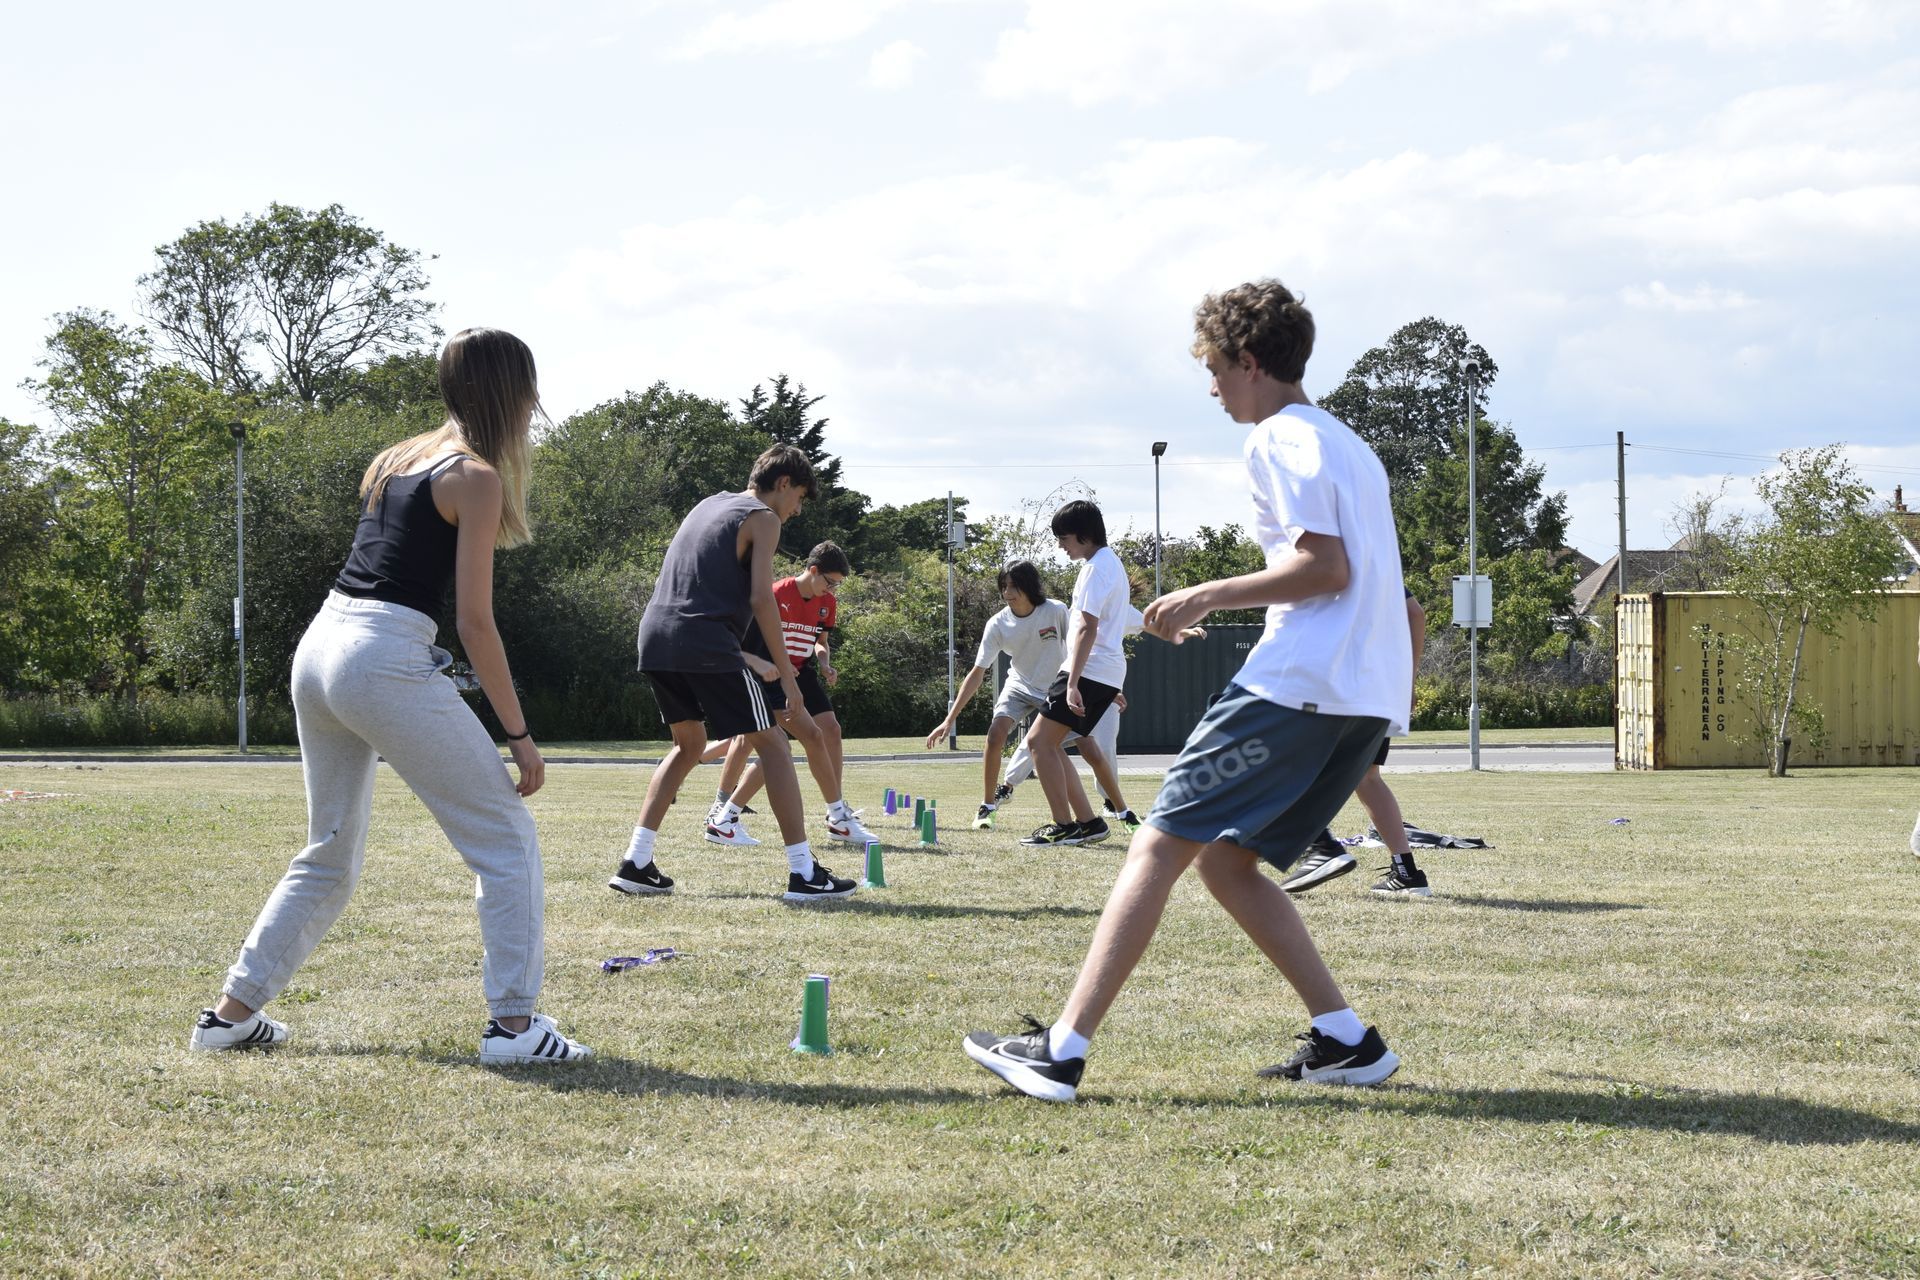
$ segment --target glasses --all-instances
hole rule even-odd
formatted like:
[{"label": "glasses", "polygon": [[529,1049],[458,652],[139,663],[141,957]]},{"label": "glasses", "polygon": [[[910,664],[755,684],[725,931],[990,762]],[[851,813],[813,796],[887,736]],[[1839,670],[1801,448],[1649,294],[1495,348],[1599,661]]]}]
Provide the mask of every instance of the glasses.
[{"label": "glasses", "polygon": [[685,953],[680,953],[673,947],[652,948],[641,956],[618,956],[609,958],[602,963],[601,967],[604,973],[617,973],[632,968],[660,963],[678,958]]}]

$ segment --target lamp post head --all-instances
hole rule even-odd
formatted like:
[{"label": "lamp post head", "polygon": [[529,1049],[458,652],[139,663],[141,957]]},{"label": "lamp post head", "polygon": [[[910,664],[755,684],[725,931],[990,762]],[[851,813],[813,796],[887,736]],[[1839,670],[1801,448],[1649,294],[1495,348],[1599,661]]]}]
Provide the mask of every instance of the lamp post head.
[{"label": "lamp post head", "polygon": [[1461,368],[1468,377],[1477,379],[1481,371],[1479,360],[1470,358],[1462,361]]},{"label": "lamp post head", "polygon": [[229,424],[229,430],[231,435],[236,442],[243,442],[246,438],[248,429],[246,423],[242,421],[236,420]]},{"label": "lamp post head", "polygon": [[1157,459],[1165,454],[1167,447],[1167,442],[1163,441],[1153,442],[1151,449],[1152,456]]}]

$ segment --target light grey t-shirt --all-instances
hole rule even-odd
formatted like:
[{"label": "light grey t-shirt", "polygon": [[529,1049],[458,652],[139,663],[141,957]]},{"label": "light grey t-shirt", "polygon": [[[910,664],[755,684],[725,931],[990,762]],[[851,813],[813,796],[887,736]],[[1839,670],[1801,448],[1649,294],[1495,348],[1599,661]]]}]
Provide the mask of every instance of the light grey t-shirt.
[{"label": "light grey t-shirt", "polygon": [[993,615],[985,627],[974,665],[990,671],[998,655],[1004,652],[1009,656],[1009,686],[1043,699],[1063,662],[1067,609],[1061,601],[1048,599],[1023,618],[1016,616],[1010,606]]}]

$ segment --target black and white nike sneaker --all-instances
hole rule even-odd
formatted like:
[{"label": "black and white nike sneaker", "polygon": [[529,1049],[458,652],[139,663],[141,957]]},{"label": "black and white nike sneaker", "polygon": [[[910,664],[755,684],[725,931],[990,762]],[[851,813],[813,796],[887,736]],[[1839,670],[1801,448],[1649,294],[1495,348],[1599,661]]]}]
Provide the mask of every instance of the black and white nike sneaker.
[{"label": "black and white nike sneaker", "polygon": [[196,1051],[217,1051],[268,1047],[284,1043],[289,1037],[288,1027],[257,1012],[238,1022],[229,1022],[218,1017],[210,1007],[201,1011],[190,1037],[190,1049]]},{"label": "black and white nike sneaker", "polygon": [[996,806],[1006,803],[1012,798],[1013,788],[1009,785],[1003,782],[995,791],[993,802]]},{"label": "black and white nike sneaker", "polygon": [[804,877],[790,871],[788,885],[783,897],[788,902],[805,902],[846,898],[856,892],[856,882],[850,879],[836,877],[822,864],[816,860],[812,877]]},{"label": "black and white nike sneaker", "polygon": [[652,895],[669,894],[673,892],[674,881],[659,870],[657,862],[652,860],[644,867],[636,867],[631,859],[623,860],[615,875],[607,882],[611,889],[631,895]]},{"label": "black and white nike sneaker", "polygon": [[535,1012],[530,1018],[528,1030],[518,1033],[510,1032],[497,1020],[490,1020],[481,1040],[480,1057],[483,1064],[553,1064],[579,1062],[592,1058],[592,1050],[562,1034],[549,1016]]},{"label": "black and white nike sneaker", "polygon": [[1296,1036],[1304,1044],[1288,1062],[1261,1069],[1258,1073],[1261,1077],[1289,1079],[1308,1083],[1359,1085],[1372,1085],[1384,1081],[1398,1069],[1399,1059],[1386,1045],[1375,1028],[1369,1027],[1358,1045],[1349,1046],[1313,1028]]},{"label": "black and white nike sneaker", "polygon": [[1081,845],[1095,844],[1108,840],[1112,830],[1102,817],[1096,817],[1083,822],[1074,823],[1076,837],[1066,842]]},{"label": "black and white nike sneaker", "polygon": [[1304,856],[1282,883],[1282,888],[1293,895],[1303,893],[1325,882],[1351,872],[1357,864],[1353,856],[1327,831],[1323,831],[1309,846]]},{"label": "black and white nike sneaker", "polygon": [[1085,1065],[1084,1057],[1055,1061],[1049,1051],[1049,1028],[1028,1015],[1022,1015],[1029,1029],[1020,1035],[1003,1037],[982,1031],[973,1031],[963,1040],[963,1047],[970,1058],[1028,1096],[1055,1102],[1075,1101]]},{"label": "black and white nike sneaker", "polygon": [[1049,823],[1037,828],[1028,836],[1021,838],[1020,843],[1027,846],[1044,846],[1076,844],[1080,841],[1071,838],[1077,833],[1078,823]]}]

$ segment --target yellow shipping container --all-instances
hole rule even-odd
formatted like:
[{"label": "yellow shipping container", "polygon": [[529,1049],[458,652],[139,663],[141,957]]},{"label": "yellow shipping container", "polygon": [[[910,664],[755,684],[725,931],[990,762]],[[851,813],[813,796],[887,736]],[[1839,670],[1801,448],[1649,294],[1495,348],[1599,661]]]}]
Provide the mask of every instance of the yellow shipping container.
[{"label": "yellow shipping container", "polygon": [[[1723,592],[1628,594],[1617,604],[1616,707],[1616,768],[1625,769],[1765,767],[1770,749],[1734,687],[1740,658],[1722,639],[1728,632],[1758,633],[1759,615],[1742,597]],[[1827,742],[1817,749],[1796,740],[1789,766],[1867,766],[1920,764],[1920,666],[1915,657],[1920,628],[1920,592],[1890,592],[1871,621],[1846,619],[1837,638],[1808,632],[1795,705],[1817,705],[1824,714]]]}]

